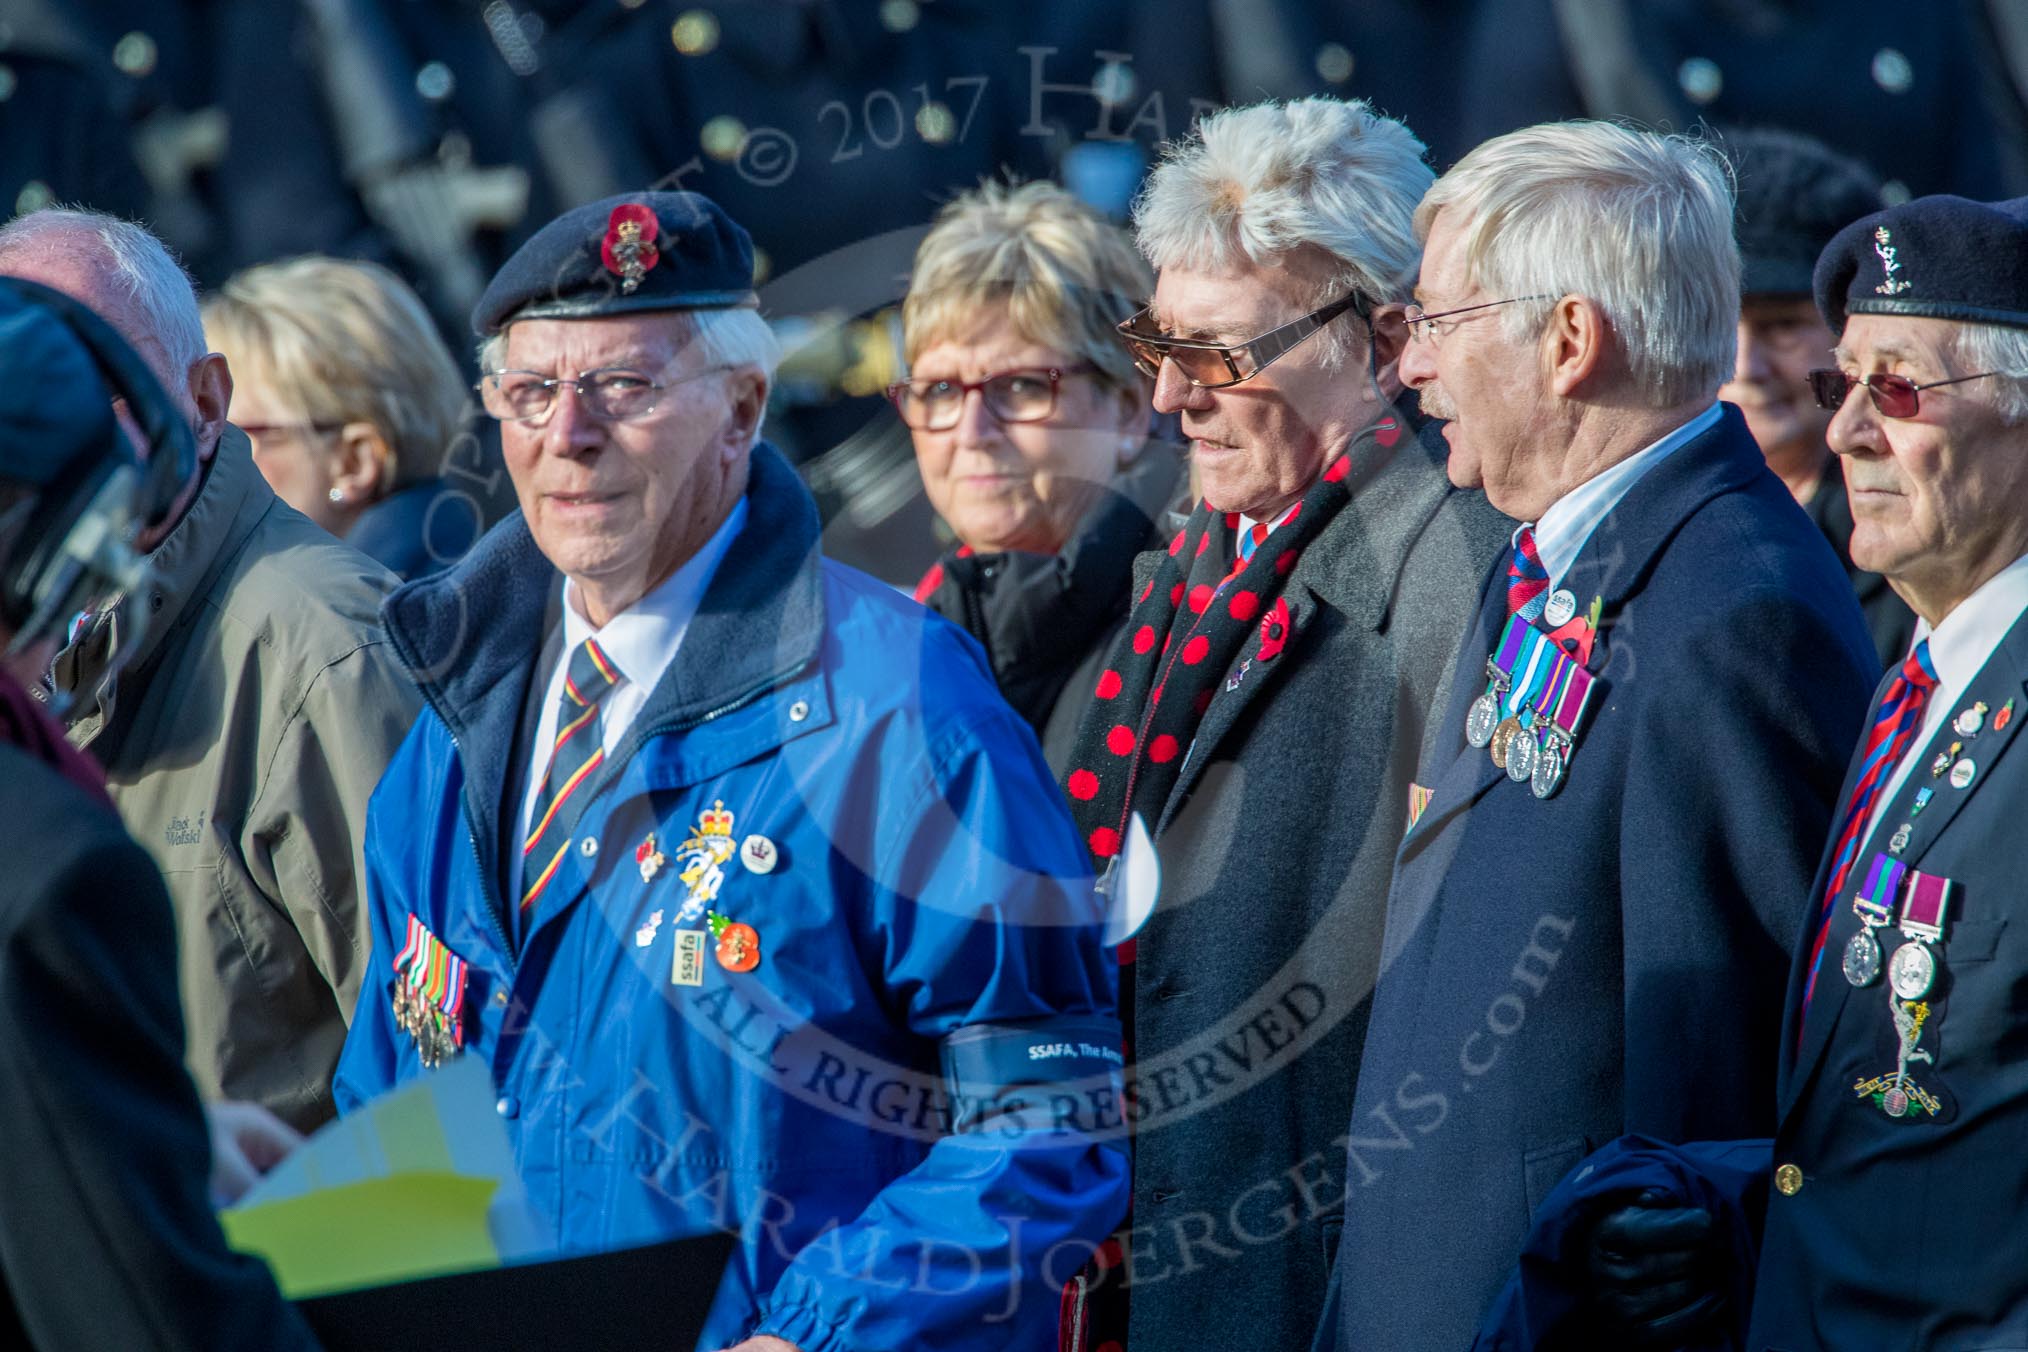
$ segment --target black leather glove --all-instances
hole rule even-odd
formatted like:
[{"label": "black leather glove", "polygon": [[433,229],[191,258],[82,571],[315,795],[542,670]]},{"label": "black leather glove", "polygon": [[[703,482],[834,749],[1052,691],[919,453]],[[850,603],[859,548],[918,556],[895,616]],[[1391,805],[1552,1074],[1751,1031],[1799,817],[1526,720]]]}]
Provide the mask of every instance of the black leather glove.
[{"label": "black leather glove", "polygon": [[1724,1279],[1727,1259],[1718,1241],[1713,1216],[1702,1208],[1675,1205],[1666,1193],[1649,1189],[1627,1204],[1601,1214],[1592,1228],[1587,1255],[1592,1323],[1597,1332],[1610,1336],[1616,1349],[1676,1349],[1714,1326],[1726,1303]]}]

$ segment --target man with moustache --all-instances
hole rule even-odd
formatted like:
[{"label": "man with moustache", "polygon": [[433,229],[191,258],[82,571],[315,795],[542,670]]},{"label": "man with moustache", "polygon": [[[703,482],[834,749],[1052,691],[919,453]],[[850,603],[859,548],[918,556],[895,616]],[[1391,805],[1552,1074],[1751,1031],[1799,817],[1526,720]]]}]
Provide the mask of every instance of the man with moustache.
[{"label": "man with moustache", "polygon": [[[1388,906],[1386,950],[1342,1157],[1347,1231],[1338,1249],[1336,1347],[1431,1352],[1468,1347],[1545,1196],[1589,1150],[1631,1131],[1673,1142],[1764,1134],[1773,1123],[1773,1056],[1781,975],[1875,660],[1838,561],[1715,392],[1732,365],[1739,268],[1725,168],[1705,147],[1600,122],[1526,128],[1480,146],[1434,185],[1415,213],[1424,254],[1400,372],[1430,411],[1449,414],[1450,475],[1523,524],[1486,580],[1426,767],[1434,797],[1400,844]],[[1677,1322],[1698,1316],[1666,1301],[1589,1309],[1581,1347],[1676,1346]],[[1620,1261],[1706,1222],[1632,1197],[1595,1221],[1596,1246]]]},{"label": "man with moustache", "polygon": [[1812,273],[1819,255],[1838,229],[1880,207],[1879,184],[1863,166],[1800,134],[1773,129],[1751,129],[1728,134],[1723,142],[1737,182],[1736,229],[1743,263],[1742,304],[1734,369],[1718,396],[1739,408],[1770,466],[1821,529],[1847,567],[1884,668],[1905,658],[1915,621],[1911,611],[1882,576],[1851,563],[1849,543],[1854,527],[1843,474],[1824,437],[1832,414],[1817,407],[1809,385],[1809,371],[1824,364],[1836,340],[1811,296]]},{"label": "man with moustache", "polygon": [[1130,947],[1132,1072],[1128,1114],[1136,1133],[1132,1223],[1104,1289],[1125,1283],[1133,1348],[1299,1346],[1315,1327],[1341,1216],[1318,1171],[1333,1172],[1379,953],[1381,913],[1395,844],[1409,815],[1414,767],[1483,571],[1508,529],[1478,495],[1455,491],[1443,476],[1443,449],[1397,381],[1398,315],[1418,261],[1410,213],[1431,178],[1415,135],[1361,103],[1315,98],[1220,112],[1167,152],[1136,208],[1137,243],[1158,274],[1152,304],[1122,327],[1163,412],[1179,416],[1203,497],[1166,551],[1143,556],[1127,626],[1100,673],[1065,783],[1098,866],[1116,866],[1138,819],[1153,836],[1163,879],[1153,913]]}]

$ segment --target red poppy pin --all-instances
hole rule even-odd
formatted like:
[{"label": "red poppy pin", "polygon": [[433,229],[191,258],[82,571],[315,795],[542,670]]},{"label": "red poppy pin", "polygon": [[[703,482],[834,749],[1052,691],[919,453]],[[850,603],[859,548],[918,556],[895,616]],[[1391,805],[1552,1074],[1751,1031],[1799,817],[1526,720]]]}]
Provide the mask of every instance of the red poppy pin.
[{"label": "red poppy pin", "polygon": [[657,265],[660,255],[653,242],[658,235],[658,222],[652,209],[643,203],[624,203],[615,207],[609,216],[607,230],[601,244],[601,259],[607,270],[621,278],[621,293],[630,294],[636,290],[647,273]]},{"label": "red poppy pin", "polygon": [[1285,598],[1277,598],[1273,605],[1263,617],[1260,626],[1261,641],[1257,654],[1259,660],[1268,661],[1279,655],[1285,646],[1291,630],[1291,616]]}]

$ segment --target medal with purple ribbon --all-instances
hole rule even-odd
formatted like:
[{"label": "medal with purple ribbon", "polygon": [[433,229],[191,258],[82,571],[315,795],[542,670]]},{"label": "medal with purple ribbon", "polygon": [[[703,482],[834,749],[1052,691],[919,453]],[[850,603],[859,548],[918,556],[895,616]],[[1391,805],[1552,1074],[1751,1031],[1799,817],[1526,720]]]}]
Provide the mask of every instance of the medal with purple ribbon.
[{"label": "medal with purple ribbon", "polygon": [[[1532,707],[1548,677],[1556,654],[1542,632],[1524,624],[1520,638],[1519,671],[1511,687],[1497,705],[1502,715],[1494,731],[1490,746],[1491,758],[1497,766],[1513,774],[1509,764],[1509,753],[1517,742],[1527,740],[1532,748],[1532,739],[1522,736],[1524,711],[1532,718]],[[1513,775],[1517,780],[1527,778],[1527,773]],[[1533,762],[1531,754],[1529,765],[1531,771]]]},{"label": "medal with purple ribbon", "polygon": [[1529,625],[1517,615],[1510,615],[1495,651],[1487,663],[1487,689],[1472,703],[1466,722],[1466,735],[1469,744],[1476,749],[1485,749],[1490,743],[1500,719],[1500,700],[1511,686],[1515,668],[1520,659],[1526,636],[1532,631]]},{"label": "medal with purple ribbon", "polygon": [[1907,873],[1906,865],[1886,854],[1876,854],[1863,884],[1853,893],[1852,908],[1863,924],[1847,943],[1841,966],[1848,982],[1855,987],[1866,987],[1878,977],[1881,966],[1882,950],[1874,932],[1891,921],[1903,881]]},{"label": "medal with purple ribbon", "polygon": [[1531,783],[1535,796],[1545,799],[1553,795],[1562,784],[1594,686],[1594,679],[1577,655],[1566,653],[1559,656],[1558,664],[1542,706],[1544,716],[1539,722],[1540,749]]},{"label": "medal with purple ribbon", "polygon": [[1889,981],[1896,995],[1904,1001],[1919,1001],[1933,988],[1939,966],[1931,945],[1941,940],[1946,923],[1952,885],[1948,878],[1909,869],[1909,881],[1898,927],[1909,940],[1898,948],[1889,963]]}]

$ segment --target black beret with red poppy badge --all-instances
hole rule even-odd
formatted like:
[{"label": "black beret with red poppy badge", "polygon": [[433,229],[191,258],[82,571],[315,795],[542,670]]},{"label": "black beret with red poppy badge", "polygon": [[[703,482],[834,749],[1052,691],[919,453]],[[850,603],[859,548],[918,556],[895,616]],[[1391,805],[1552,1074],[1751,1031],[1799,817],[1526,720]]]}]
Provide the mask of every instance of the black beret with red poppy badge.
[{"label": "black beret with red poppy badge", "polygon": [[609,198],[569,210],[535,234],[503,265],[484,292],[473,313],[473,329],[482,336],[494,335],[516,320],[534,318],[594,318],[642,311],[750,307],[758,303],[753,287],[753,248],[748,234],[708,198],[690,192],[643,192]]}]

